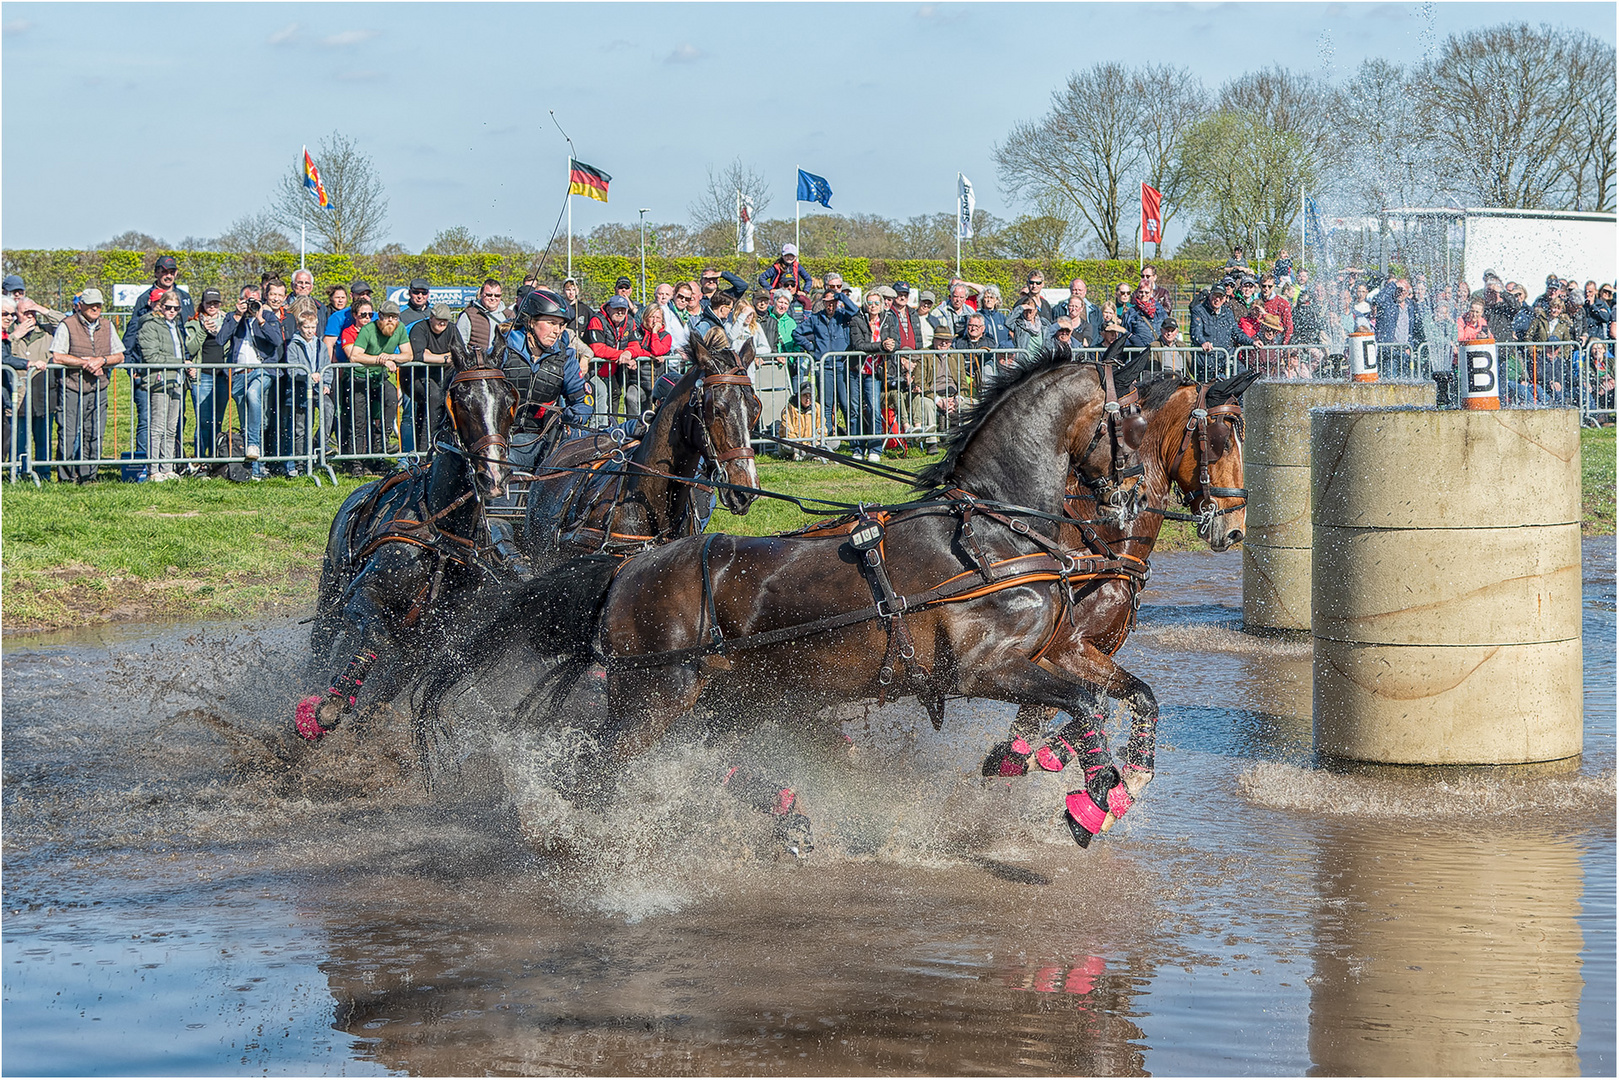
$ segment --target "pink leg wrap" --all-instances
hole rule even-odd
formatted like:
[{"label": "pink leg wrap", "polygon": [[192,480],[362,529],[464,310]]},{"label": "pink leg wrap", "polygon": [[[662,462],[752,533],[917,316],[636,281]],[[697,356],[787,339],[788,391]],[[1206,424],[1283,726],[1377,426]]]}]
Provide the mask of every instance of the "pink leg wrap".
[{"label": "pink leg wrap", "polygon": [[1108,810],[1117,819],[1122,818],[1133,804],[1133,800],[1122,783],[1112,788],[1107,794]]},{"label": "pink leg wrap", "polygon": [[1035,756],[1040,767],[1049,772],[1060,772],[1063,768],[1078,752],[1064,739],[1057,735],[1055,739],[1056,747],[1049,744],[1041,747]]},{"label": "pink leg wrap", "polygon": [[319,724],[316,714],[317,707],[325,700],[325,695],[316,694],[307,696],[298,702],[295,712],[295,725],[298,732],[305,740],[316,741],[328,732]]},{"label": "pink leg wrap", "polygon": [[784,815],[791,811],[796,801],[795,793],[790,788],[782,788],[778,794],[776,803],[771,812],[776,815]]},{"label": "pink leg wrap", "polygon": [[1067,812],[1080,826],[1093,835],[1101,831],[1107,812],[1095,803],[1087,791],[1079,790],[1068,794],[1066,800]]}]

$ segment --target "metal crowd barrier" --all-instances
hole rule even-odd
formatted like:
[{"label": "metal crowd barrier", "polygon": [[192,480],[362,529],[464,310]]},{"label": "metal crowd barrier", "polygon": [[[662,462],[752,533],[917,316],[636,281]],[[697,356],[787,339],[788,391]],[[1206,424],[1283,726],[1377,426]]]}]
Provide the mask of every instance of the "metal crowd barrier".
[{"label": "metal crowd barrier", "polygon": [[[1600,386],[1583,370],[1588,366],[1580,343],[1572,341],[1545,342],[1498,342],[1496,346],[1501,405],[1508,408],[1580,408],[1584,420],[1589,406],[1600,401]],[[1606,399],[1606,409],[1597,409],[1595,415],[1612,412],[1612,393],[1609,389]],[[1607,362],[1611,369],[1611,350]]]},{"label": "metal crowd barrier", "polygon": [[381,471],[406,458],[420,459],[431,452],[433,436],[444,409],[444,390],[452,370],[447,364],[399,363],[396,374],[379,365],[350,362],[334,362],[325,370],[319,396],[321,427],[321,464],[331,470],[336,466],[366,467]]},{"label": "metal crowd barrier", "polygon": [[[235,461],[249,466],[243,408],[262,409],[257,462],[266,472],[285,474],[288,467],[315,477],[321,449],[298,422],[316,416],[315,388],[302,365],[268,364],[254,366],[191,364],[181,368],[144,364],[145,388],[131,389],[130,374],[113,367],[102,380],[81,379],[79,370],[52,363],[26,373],[16,372],[11,440],[3,447],[7,476],[13,482],[26,477],[37,484],[54,474],[60,482],[91,482],[107,467],[119,467],[122,479],[139,482],[169,469],[180,475],[201,475]],[[154,398],[165,397],[168,408],[157,409],[163,423],[149,423],[148,452],[136,457],[137,397],[144,397],[150,410]],[[234,393],[232,371],[242,372],[240,395]]]},{"label": "metal crowd barrier", "polygon": [[1582,350],[1582,356],[1578,366],[1580,375],[1579,398],[1583,426],[1597,426],[1619,422],[1619,416],[1615,410],[1615,373],[1614,362],[1616,343],[1613,339],[1588,339]]}]

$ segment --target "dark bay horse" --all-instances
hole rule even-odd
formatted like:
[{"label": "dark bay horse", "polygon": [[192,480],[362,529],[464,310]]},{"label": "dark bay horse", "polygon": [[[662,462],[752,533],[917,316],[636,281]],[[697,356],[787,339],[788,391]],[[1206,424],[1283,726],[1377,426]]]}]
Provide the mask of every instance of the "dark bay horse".
[{"label": "dark bay horse", "polygon": [[[1090,727],[1104,723],[1107,697],[1119,702],[1128,715],[1132,736],[1122,758],[1126,793],[1133,799],[1152,777],[1158,706],[1150,687],[1112,660],[1132,629],[1151,554],[1165,518],[1172,491],[1180,491],[1201,538],[1217,553],[1238,544],[1244,536],[1246,495],[1243,484],[1241,396],[1257,372],[1209,383],[1184,382],[1172,374],[1142,382],[1134,391],[1146,429],[1141,451],[1145,508],[1129,527],[1101,520],[1085,526],[1063,523],[1058,534],[1065,547],[1088,550],[1094,558],[1118,562],[1118,570],[1087,582],[1075,607],[1076,618],[1061,628],[1040,660],[1095,688],[1096,696],[1089,712],[1037,742],[1054,713],[1048,708],[1022,707],[1006,740],[994,747],[984,763],[985,776],[1019,776],[1028,773],[1032,762],[1047,771],[1061,771],[1076,755]],[[1069,517],[1080,520],[1095,519],[1096,497],[1078,477],[1069,479]],[[1071,812],[1077,809],[1099,833],[1112,825],[1108,807],[1070,802]]]},{"label": "dark bay horse", "polygon": [[505,576],[504,559],[495,551],[483,500],[503,494],[509,479],[508,440],[518,397],[500,369],[459,346],[451,346],[452,377],[427,467],[407,466],[355,490],[342,504],[332,523],[322,568],[311,648],[316,664],[329,662],[335,647],[348,659],[326,692],[299,701],[294,722],[304,738],[319,739],[353,708],[360,689],[378,658],[415,658],[438,637],[482,584]]},{"label": "dark bay horse", "polygon": [[[704,463],[718,467],[730,484],[748,488],[759,487],[750,435],[762,408],[747,371],[754,359],[751,341],[735,354],[722,330],[715,329],[707,339],[694,338],[687,347],[688,369],[663,396],[640,438],[622,441],[622,434],[599,434],[566,441],[539,466],[528,490],[524,530],[524,549],[536,573],[574,556],[595,552],[626,556],[700,531],[709,489],[690,483]],[[734,514],[745,515],[756,496],[724,486],[718,492],[719,501]]]},{"label": "dark bay horse", "polygon": [[[905,509],[858,516],[791,535],[753,538],[716,534],[688,537],[623,561],[594,556],[575,559],[516,593],[488,649],[525,635],[536,652],[562,658],[559,698],[596,659],[606,664],[609,720],[599,737],[604,777],[656,743],[700,698],[723,714],[729,702],[782,703],[804,715],[829,702],[917,695],[939,724],[946,695],[982,697],[1057,709],[1089,719],[1096,689],[1051,664],[1035,662],[1066,625],[1075,591],[1096,570],[1065,553],[1055,533],[1070,472],[1100,484],[1115,466],[1113,449],[1100,434],[1108,424],[1108,395],[1097,366],[1071,363],[1065,354],[1044,354],[997,374],[951,438],[944,458],[918,477],[930,496]],[[1122,807],[1127,792],[1099,731],[1090,733],[1084,795],[1099,807]],[[435,709],[447,687],[441,680],[424,699]],[[1072,821],[1077,840],[1093,835]]]}]

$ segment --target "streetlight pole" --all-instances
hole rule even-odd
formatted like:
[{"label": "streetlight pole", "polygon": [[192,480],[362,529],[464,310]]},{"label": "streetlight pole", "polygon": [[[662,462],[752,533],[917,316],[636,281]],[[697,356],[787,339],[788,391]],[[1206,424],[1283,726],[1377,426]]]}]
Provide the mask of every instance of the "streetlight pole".
[{"label": "streetlight pole", "polygon": [[641,299],[643,306],[647,303],[646,277],[646,249],[645,216],[651,208],[641,208],[639,212],[640,218],[640,247],[641,269]]}]

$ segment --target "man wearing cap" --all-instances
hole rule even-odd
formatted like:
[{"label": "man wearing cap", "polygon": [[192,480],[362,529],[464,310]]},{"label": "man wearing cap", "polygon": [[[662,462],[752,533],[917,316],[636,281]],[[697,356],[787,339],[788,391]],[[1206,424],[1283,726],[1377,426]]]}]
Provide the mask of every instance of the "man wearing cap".
[{"label": "man wearing cap", "polygon": [[38,303],[26,296],[26,286],[23,278],[18,275],[7,275],[0,285],[0,290],[16,304],[16,309],[19,319],[31,311],[34,316],[34,322],[37,327],[48,332],[53,332],[56,325],[66,318],[66,314],[56,311]]},{"label": "man wearing cap", "polygon": [[830,281],[822,291],[821,301],[796,327],[793,338],[797,350],[809,354],[818,372],[826,430],[830,436],[837,433],[836,410],[842,407],[845,417],[849,416],[849,405],[846,358],[825,359],[828,353],[849,352],[852,320],[859,317],[857,307],[849,295],[838,290]]},{"label": "man wearing cap", "polygon": [[632,323],[638,321],[640,316],[640,307],[635,302],[632,296],[634,283],[628,276],[621,275],[616,279],[614,287],[614,295],[623,298],[627,304]]},{"label": "man wearing cap", "polygon": [[1102,320],[1101,308],[1088,299],[1088,286],[1084,279],[1075,277],[1070,283],[1070,294],[1052,309],[1051,324],[1055,325],[1057,319],[1066,318],[1070,320],[1071,346],[1075,348],[1098,346],[1101,340]]},{"label": "man wearing cap", "polygon": [[812,288],[810,276],[798,261],[798,250],[796,244],[786,243],[782,245],[779,257],[758,277],[758,282],[761,287],[771,292],[784,288],[795,294],[800,291],[807,291]]},{"label": "man wearing cap", "polygon": [[589,321],[583,340],[593,356],[601,362],[595,366],[595,377],[598,382],[594,389],[595,415],[609,427],[618,401],[633,383],[637,392],[627,396],[637,401],[626,403],[626,414],[639,416],[640,408],[629,408],[633,404],[639,404],[639,385],[636,375],[638,364],[632,347],[636,342],[636,328],[629,299],[615,293]]},{"label": "man wearing cap", "polygon": [[412,362],[428,366],[412,371],[413,376],[402,388],[409,397],[415,450],[419,453],[429,450],[435,422],[442,413],[452,347],[466,349],[448,304],[439,303],[431,306],[427,318],[419,320],[408,327],[408,338]]},{"label": "man wearing cap", "polygon": [[1194,357],[1188,374],[1201,382],[1217,377],[1219,373],[1213,350],[1233,350],[1241,345],[1252,345],[1252,339],[1242,333],[1227,298],[1225,285],[1215,284],[1205,298],[1194,304],[1191,311],[1190,339],[1201,355]]},{"label": "man wearing cap", "polygon": [[147,455],[149,416],[149,395],[145,368],[139,367],[141,352],[138,335],[140,324],[152,310],[154,297],[161,297],[172,291],[177,292],[180,298],[183,320],[189,320],[196,314],[189,292],[176,284],[177,262],[173,256],[163,255],[154,262],[154,284],[136,299],[123,336],[125,363],[131,376],[131,384],[136,420],[136,429],[133,449],[135,458],[144,462]]},{"label": "man wearing cap", "polygon": [[[52,344],[51,361],[68,369],[64,374],[61,409],[59,413],[57,458],[61,461],[92,461],[103,456],[102,438],[107,410],[107,392],[111,368],[123,361],[124,346],[108,320],[102,318],[104,299],[99,288],[86,288],[76,303],[74,313],[57,325]],[[61,465],[58,475],[61,482],[90,483],[96,481],[97,465]]]},{"label": "man wearing cap", "polygon": [[536,288],[521,300],[513,325],[507,332],[506,374],[520,398],[511,439],[511,460],[515,467],[531,469],[551,445],[588,424],[594,410],[590,390],[580,372],[580,363],[564,331],[572,309],[564,297],[549,290]]},{"label": "man wearing cap", "polygon": [[933,310],[937,299],[934,293],[929,290],[923,290],[918,298],[917,314],[922,346],[924,350],[931,349],[938,324],[932,317]]},{"label": "man wearing cap", "polygon": [[400,309],[400,323],[407,329],[416,323],[428,317],[431,288],[430,283],[425,279],[418,278],[412,280],[408,287],[407,305]]}]

